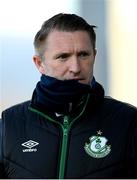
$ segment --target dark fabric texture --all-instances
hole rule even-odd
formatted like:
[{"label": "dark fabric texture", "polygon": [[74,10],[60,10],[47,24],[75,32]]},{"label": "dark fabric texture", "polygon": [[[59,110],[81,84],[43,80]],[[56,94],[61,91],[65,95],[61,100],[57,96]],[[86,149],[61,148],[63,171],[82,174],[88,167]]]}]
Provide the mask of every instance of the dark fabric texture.
[{"label": "dark fabric texture", "polygon": [[42,74],[41,79],[37,84],[33,94],[33,102],[32,102],[34,106],[37,105],[41,106],[46,109],[52,110],[52,111],[64,114],[68,114],[77,104],[82,98],[85,95],[90,92],[91,86],[96,86],[95,85],[95,79],[93,78],[91,85],[90,87],[90,85],[80,83],[76,80],[64,80],[64,81],[48,76],[43,75]]}]

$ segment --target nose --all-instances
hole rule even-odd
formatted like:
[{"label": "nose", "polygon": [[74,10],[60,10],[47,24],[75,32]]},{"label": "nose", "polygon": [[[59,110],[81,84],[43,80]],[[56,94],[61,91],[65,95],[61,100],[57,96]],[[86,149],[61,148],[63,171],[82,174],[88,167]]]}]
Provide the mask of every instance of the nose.
[{"label": "nose", "polygon": [[72,58],[70,62],[69,63],[69,71],[74,74],[79,74],[81,70],[80,63],[78,59],[79,58]]}]

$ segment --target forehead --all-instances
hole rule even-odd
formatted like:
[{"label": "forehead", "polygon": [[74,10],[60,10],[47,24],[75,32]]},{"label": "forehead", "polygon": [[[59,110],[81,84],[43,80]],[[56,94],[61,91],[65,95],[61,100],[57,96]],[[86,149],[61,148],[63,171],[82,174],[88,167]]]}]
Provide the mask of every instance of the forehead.
[{"label": "forehead", "polygon": [[50,33],[47,38],[46,43],[46,47],[49,48],[63,48],[67,47],[66,48],[75,46],[76,48],[76,46],[80,48],[90,48],[91,46],[91,42],[89,34],[85,31],[78,31],[70,32],[54,30],[55,31],[50,32]]}]

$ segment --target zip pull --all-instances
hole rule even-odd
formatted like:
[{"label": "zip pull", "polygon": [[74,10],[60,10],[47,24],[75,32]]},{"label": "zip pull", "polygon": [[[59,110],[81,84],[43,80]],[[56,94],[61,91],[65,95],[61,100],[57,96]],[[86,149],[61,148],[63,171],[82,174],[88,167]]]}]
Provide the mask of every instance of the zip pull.
[{"label": "zip pull", "polygon": [[64,131],[66,131],[68,128],[69,124],[69,120],[68,116],[64,116],[63,127],[64,127]]}]

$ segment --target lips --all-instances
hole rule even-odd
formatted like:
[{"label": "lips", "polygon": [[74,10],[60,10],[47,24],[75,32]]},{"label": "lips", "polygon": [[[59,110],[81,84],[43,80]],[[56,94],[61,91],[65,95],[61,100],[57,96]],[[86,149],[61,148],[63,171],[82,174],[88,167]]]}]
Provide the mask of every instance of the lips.
[{"label": "lips", "polygon": [[85,79],[83,78],[73,78],[71,79],[67,79],[70,80],[74,80],[81,81]]}]

